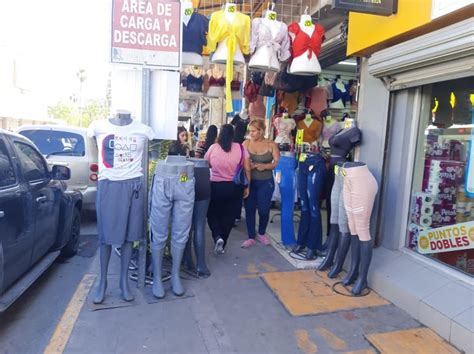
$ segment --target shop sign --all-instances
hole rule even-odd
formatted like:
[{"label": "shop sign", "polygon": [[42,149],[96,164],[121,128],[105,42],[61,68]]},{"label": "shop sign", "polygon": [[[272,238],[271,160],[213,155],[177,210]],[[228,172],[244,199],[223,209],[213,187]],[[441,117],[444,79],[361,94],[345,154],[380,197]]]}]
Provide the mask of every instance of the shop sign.
[{"label": "shop sign", "polygon": [[428,229],[420,232],[418,239],[418,252],[424,254],[430,254],[448,252],[474,248],[474,221],[463,223],[432,229]]},{"label": "shop sign", "polygon": [[341,9],[354,12],[358,12],[378,15],[389,16],[394,14],[397,12],[398,4],[398,0],[333,0],[333,4],[332,7],[336,9]]},{"label": "shop sign", "polygon": [[432,5],[432,12],[431,19],[435,19],[455,11],[465,6],[472,4],[472,0],[433,0]]},{"label": "shop sign", "polygon": [[112,26],[111,61],[117,63],[145,65],[167,69],[180,69],[181,63],[181,38],[182,32],[180,1],[168,0],[113,0],[112,15]]}]

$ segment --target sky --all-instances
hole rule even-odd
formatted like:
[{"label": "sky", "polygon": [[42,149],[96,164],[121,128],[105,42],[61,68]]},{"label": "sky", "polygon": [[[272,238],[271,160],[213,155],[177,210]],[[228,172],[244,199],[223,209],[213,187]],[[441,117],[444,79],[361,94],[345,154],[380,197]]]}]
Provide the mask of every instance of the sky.
[{"label": "sky", "polygon": [[[17,78],[20,85],[25,87],[44,103],[53,104],[63,98],[68,98],[73,92],[77,92],[79,85],[76,73],[80,68],[87,70],[87,78],[83,86],[83,99],[105,98],[108,72],[112,69],[109,63],[110,43],[111,0],[0,0],[0,66],[14,58],[17,62]],[[5,84],[5,70],[0,71],[0,80]]]}]

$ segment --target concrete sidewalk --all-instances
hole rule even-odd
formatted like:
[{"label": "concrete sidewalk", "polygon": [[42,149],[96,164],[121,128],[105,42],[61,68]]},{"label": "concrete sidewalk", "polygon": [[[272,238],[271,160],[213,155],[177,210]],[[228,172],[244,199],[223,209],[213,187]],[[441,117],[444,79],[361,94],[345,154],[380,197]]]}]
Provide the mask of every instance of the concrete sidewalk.
[{"label": "concrete sidewalk", "polygon": [[[226,254],[217,256],[212,253],[210,235],[208,239],[208,266],[213,274],[208,279],[193,279],[183,273],[188,297],[176,299],[168,291],[166,300],[149,304],[151,289],[147,286],[144,293],[133,287],[136,299],[130,306],[97,311],[93,311],[89,295],[73,325],[72,333],[65,340],[67,353],[256,353],[340,353],[345,352],[376,353],[366,336],[374,334],[410,329],[421,329],[420,324],[403,311],[388,302],[384,305],[307,316],[293,316],[260,276],[265,273],[296,271],[273,247],[259,245],[247,250],[239,248],[245,237],[245,226],[243,221],[231,234]],[[109,271],[109,289],[117,296],[119,263],[117,256],[113,254]],[[97,255],[88,276],[92,277],[98,273],[99,265]],[[302,285],[301,292],[307,291],[306,286]],[[301,295],[296,287],[294,295]],[[106,301],[114,300],[109,296]]]}]

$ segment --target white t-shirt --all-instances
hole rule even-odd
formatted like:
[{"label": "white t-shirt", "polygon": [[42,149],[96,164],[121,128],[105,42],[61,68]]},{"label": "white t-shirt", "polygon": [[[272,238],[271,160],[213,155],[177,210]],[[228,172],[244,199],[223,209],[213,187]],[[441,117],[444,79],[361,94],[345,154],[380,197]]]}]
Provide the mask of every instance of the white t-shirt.
[{"label": "white t-shirt", "polygon": [[143,176],[142,167],[142,160],[146,139],[151,140],[155,138],[155,133],[150,127],[137,121],[133,120],[130,124],[122,126],[113,124],[107,119],[92,122],[88,129],[87,135],[90,137],[96,137],[98,149],[99,180],[106,179],[117,181],[126,180]]}]

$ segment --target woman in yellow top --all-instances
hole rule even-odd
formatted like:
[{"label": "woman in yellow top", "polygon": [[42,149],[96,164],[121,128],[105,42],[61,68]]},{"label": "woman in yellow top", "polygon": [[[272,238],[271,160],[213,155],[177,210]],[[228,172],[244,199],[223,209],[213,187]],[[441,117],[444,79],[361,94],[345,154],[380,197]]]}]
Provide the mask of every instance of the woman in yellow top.
[{"label": "woman in yellow top", "polygon": [[235,56],[237,45],[242,54],[249,55],[250,35],[250,30],[251,22],[250,17],[241,13],[236,10],[236,5],[228,2],[224,10],[214,12],[211,16],[208,35],[207,46],[209,52],[215,52],[219,45],[227,45],[226,66],[226,112],[233,112],[231,88],[231,82],[233,79],[234,54]]}]

